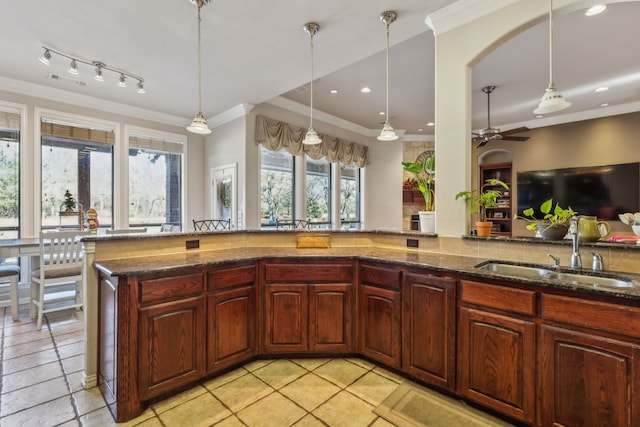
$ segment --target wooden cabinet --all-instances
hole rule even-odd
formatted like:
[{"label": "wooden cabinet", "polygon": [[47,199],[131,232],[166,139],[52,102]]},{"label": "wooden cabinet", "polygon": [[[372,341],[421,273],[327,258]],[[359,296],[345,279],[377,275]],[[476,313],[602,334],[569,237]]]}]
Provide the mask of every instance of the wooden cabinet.
[{"label": "wooden cabinet", "polygon": [[353,351],[353,267],[352,262],[320,263],[312,259],[299,263],[264,262],[263,266],[264,288],[264,326],[265,330],[264,351],[271,353],[292,353],[309,351],[339,353]]},{"label": "wooden cabinet", "polygon": [[461,395],[514,418],[528,422],[533,422],[535,418],[536,330],[534,319],[535,311],[535,292],[467,281],[461,283],[461,305],[459,314],[458,345],[458,391]]},{"label": "wooden cabinet", "polygon": [[359,352],[366,356],[392,367],[401,368],[401,292],[401,270],[393,265],[372,263],[361,263],[359,271],[360,275],[360,281],[358,289],[358,300]]},{"label": "wooden cabinet", "polygon": [[240,363],[253,357],[256,353],[256,287],[257,267],[255,263],[224,266],[208,272],[208,283],[207,350],[207,371],[217,370]]},{"label": "wooden cabinet", "polygon": [[410,375],[427,382],[453,391],[455,384],[455,367],[456,307],[455,292],[456,280],[449,278],[442,278],[426,274],[405,273],[403,279],[403,318],[402,322],[403,338],[403,367]]},{"label": "wooden cabinet", "polygon": [[503,193],[503,196],[497,200],[498,207],[490,208],[486,208],[487,220],[493,222],[492,235],[512,236],[512,201],[511,197],[513,181],[512,178],[512,163],[496,163],[494,164],[488,164],[480,165],[479,180],[479,186],[484,185],[487,179],[499,179],[509,186],[510,190],[506,191],[502,186],[496,186],[495,188]]},{"label": "wooden cabinet", "polygon": [[[202,295],[203,285],[203,274],[189,274],[140,281],[141,294],[140,298],[142,306],[138,313],[139,359],[139,373],[140,399],[147,399],[161,394],[198,379],[205,373],[205,301]],[[171,295],[175,293],[183,295],[172,301]]]},{"label": "wooden cabinet", "polygon": [[[541,421],[542,425],[571,426],[609,425],[614,426],[637,426],[640,419],[640,349],[637,338],[640,309],[593,301],[585,301],[575,298],[550,295],[544,295],[544,309],[543,316],[546,324],[541,327]],[[612,330],[637,336],[632,338],[611,336],[608,331]],[[618,328],[624,324],[629,326],[625,328]]]}]

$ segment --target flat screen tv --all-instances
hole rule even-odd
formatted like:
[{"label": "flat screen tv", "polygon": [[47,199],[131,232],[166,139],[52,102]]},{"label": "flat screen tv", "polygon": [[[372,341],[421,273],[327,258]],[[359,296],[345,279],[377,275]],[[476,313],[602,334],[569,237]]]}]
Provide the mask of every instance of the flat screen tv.
[{"label": "flat screen tv", "polygon": [[592,215],[604,220],[617,220],[619,213],[640,211],[640,163],[623,164],[517,172],[517,199],[518,215],[522,215],[522,210],[532,206],[538,214],[542,202],[552,197],[563,208],[570,207],[581,215]]}]

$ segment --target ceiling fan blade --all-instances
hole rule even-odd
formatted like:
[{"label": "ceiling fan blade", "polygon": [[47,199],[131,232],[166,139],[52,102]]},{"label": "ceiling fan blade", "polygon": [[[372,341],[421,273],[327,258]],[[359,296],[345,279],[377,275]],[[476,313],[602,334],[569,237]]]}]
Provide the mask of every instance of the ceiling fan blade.
[{"label": "ceiling fan blade", "polygon": [[502,140],[515,141],[525,141],[529,139],[529,137],[513,136],[505,136],[503,133],[503,137]]},{"label": "ceiling fan blade", "polygon": [[[476,148],[480,148],[487,144],[490,140],[491,139],[486,138],[482,138],[479,143],[476,147]],[[476,142],[475,140],[474,143]]]},{"label": "ceiling fan blade", "polygon": [[507,130],[500,133],[504,136],[515,134],[525,132],[530,130],[529,128],[525,127],[520,127],[515,129]]}]

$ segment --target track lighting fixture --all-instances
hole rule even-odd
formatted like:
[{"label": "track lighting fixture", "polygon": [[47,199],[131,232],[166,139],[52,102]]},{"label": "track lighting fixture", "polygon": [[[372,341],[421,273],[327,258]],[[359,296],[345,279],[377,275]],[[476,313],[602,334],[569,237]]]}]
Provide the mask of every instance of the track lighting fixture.
[{"label": "track lighting fixture", "polygon": [[58,55],[71,61],[68,70],[70,73],[75,75],[79,74],[78,65],[79,63],[94,67],[95,71],[95,75],[94,79],[99,82],[103,82],[105,79],[103,73],[104,70],[110,71],[119,75],[118,81],[118,85],[122,87],[127,87],[126,78],[131,78],[138,81],[137,88],[137,92],[141,94],[146,93],[144,86],[144,80],[143,78],[119,69],[111,67],[100,61],[91,61],[69,55],[42,45],[44,52],[39,61],[48,66],[54,54]]},{"label": "track lighting fixture", "polygon": [[74,59],[72,59],[68,70],[70,74],[76,75],[78,74],[77,61]]},{"label": "track lighting fixture", "polygon": [[45,49],[44,55],[39,58],[39,59],[42,63],[48,66],[50,62],[49,61],[51,58],[51,54],[49,50],[47,49]]},{"label": "track lighting fixture", "polygon": [[186,129],[190,132],[198,134],[210,134],[211,132],[204,117],[202,112],[201,77],[201,19],[200,14],[202,6],[208,4],[209,0],[189,0],[197,6],[197,49],[198,81],[198,112],[191,123]]}]

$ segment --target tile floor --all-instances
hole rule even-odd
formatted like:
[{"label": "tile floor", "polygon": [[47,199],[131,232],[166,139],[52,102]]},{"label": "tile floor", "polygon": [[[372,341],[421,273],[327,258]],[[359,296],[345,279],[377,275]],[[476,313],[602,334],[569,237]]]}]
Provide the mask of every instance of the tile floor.
[{"label": "tile floor", "polygon": [[[301,359],[256,361],[149,407],[142,415],[122,425],[151,427],[162,426],[357,426],[383,427],[392,425],[372,412],[404,380],[393,373],[360,359],[338,359]],[[68,310],[49,314],[40,332],[36,330],[25,307],[16,323],[11,318],[9,308],[0,308],[2,327],[0,334],[1,346],[0,425],[4,427],[23,426],[107,426],[116,425],[97,387],[85,391],[81,385],[83,365],[83,320],[81,311]]]}]

